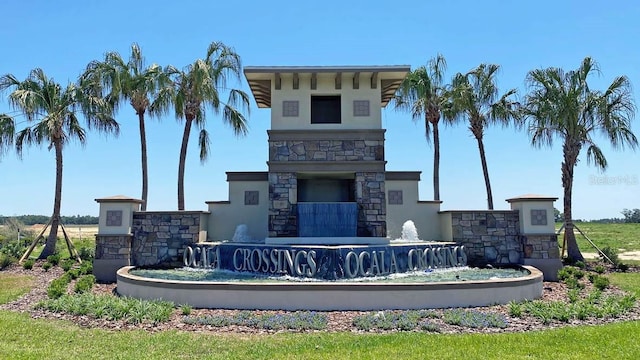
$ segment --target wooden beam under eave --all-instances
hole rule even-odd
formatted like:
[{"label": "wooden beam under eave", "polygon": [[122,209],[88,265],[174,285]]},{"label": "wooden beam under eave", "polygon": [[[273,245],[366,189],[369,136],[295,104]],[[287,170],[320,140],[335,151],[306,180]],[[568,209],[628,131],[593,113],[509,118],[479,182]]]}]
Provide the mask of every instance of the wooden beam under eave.
[{"label": "wooden beam under eave", "polygon": [[293,89],[299,89],[299,74],[297,73],[293,73]]},{"label": "wooden beam under eave", "polygon": [[275,89],[277,90],[281,90],[281,78],[280,73],[275,73]]},{"label": "wooden beam under eave", "polygon": [[342,75],[341,71],[336,74],[335,81],[335,89],[341,89]]},{"label": "wooden beam under eave", "polygon": [[316,90],[317,88],[317,72],[316,74],[315,72],[311,74],[311,90]]},{"label": "wooden beam under eave", "polygon": [[377,87],[378,74],[377,72],[373,72],[371,76],[371,89],[376,89]]},{"label": "wooden beam under eave", "polygon": [[353,81],[353,89],[359,89],[359,84],[360,74],[359,72],[355,72],[354,74]]}]

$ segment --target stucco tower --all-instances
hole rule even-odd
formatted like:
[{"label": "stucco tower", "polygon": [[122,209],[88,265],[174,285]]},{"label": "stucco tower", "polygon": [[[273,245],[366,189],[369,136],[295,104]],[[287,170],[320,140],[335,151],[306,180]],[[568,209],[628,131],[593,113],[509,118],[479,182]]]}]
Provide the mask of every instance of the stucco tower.
[{"label": "stucco tower", "polygon": [[[245,67],[244,72],[258,106],[262,108],[271,108],[271,128],[268,132],[269,149],[268,172],[269,209],[268,236],[272,238],[311,236],[363,237],[382,238],[387,236],[386,221],[384,131],[381,120],[381,109],[386,106],[409,70],[409,66],[345,66],[341,67]],[[344,224],[327,227],[313,218],[324,218],[322,207],[312,204],[334,204],[329,213],[337,215]]]}]

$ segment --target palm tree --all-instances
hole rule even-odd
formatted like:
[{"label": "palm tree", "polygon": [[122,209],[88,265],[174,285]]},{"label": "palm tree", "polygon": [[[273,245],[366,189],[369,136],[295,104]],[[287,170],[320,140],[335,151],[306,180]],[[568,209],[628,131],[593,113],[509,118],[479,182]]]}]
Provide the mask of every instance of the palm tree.
[{"label": "palm tree", "polygon": [[12,146],[15,133],[15,124],[13,118],[5,114],[0,114],[0,158],[8,148]]},{"label": "palm tree", "polygon": [[94,96],[102,97],[117,110],[121,101],[128,101],[138,115],[141,153],[142,175],[142,199],[141,210],[146,211],[148,200],[148,180],[147,149],[145,125],[145,113],[149,110],[150,116],[159,115],[168,107],[172,89],[170,79],[159,65],[153,64],[147,67],[138,44],[134,43],[131,47],[131,54],[128,61],[124,61],[118,52],[110,52],[106,53],[103,61],[92,61],[87,67],[81,78],[82,87],[91,91]]},{"label": "palm tree", "polygon": [[[192,124],[196,124],[200,130],[199,137],[200,161],[204,162],[207,158],[209,153],[209,135],[205,127],[206,123],[205,113],[208,106],[217,114],[222,113],[222,120],[230,125],[235,135],[245,135],[247,131],[247,120],[243,114],[244,110],[248,115],[249,109],[249,98],[247,94],[239,89],[226,89],[227,78],[230,74],[239,80],[241,72],[241,63],[240,58],[233,49],[220,42],[214,42],[209,45],[205,59],[198,59],[181,71],[170,67],[167,71],[173,76],[175,94],[173,100],[175,114],[178,119],[184,118],[185,122],[179,161],[178,176],[178,210],[184,210],[184,177],[186,156]],[[229,96],[227,102],[221,101],[220,91],[229,91]]]},{"label": "palm tree", "polygon": [[513,120],[518,119],[518,103],[511,99],[517,90],[511,89],[499,97],[496,76],[500,65],[492,64],[482,64],[464,75],[459,73],[454,77],[452,88],[455,119],[459,121],[468,120],[469,129],[476,140],[478,145],[487,194],[488,209],[493,210],[493,199],[483,139],[484,131],[489,125],[498,123],[506,127]]},{"label": "palm tree", "polygon": [[446,62],[443,55],[439,54],[434,58],[430,59],[426,66],[422,66],[409,73],[400,86],[395,99],[396,108],[410,111],[415,122],[424,119],[426,140],[429,144],[433,135],[434,152],[433,175],[434,200],[440,200],[439,173],[440,153],[439,122],[442,115],[447,118],[447,110],[450,109],[451,99],[450,86],[443,83],[443,77],[446,70]]},{"label": "palm tree", "polygon": [[638,144],[637,139],[630,127],[635,112],[629,79],[624,76],[616,77],[605,91],[592,90],[586,81],[592,73],[599,73],[598,65],[587,56],[577,70],[566,72],[558,68],[551,68],[533,70],[528,73],[527,80],[530,90],[526,97],[524,114],[527,118],[533,147],[551,146],[554,138],[560,139],[563,143],[563,161],[561,167],[564,202],[565,237],[569,260],[573,261],[584,260],[576,242],[572,217],[572,191],[574,171],[581,150],[586,147],[588,164],[592,162],[601,170],[606,170],[607,161],[601,149],[595,142],[594,135],[603,135],[615,149],[629,146],[634,150]]},{"label": "palm tree", "polygon": [[[63,150],[64,146],[72,140],[77,140],[83,145],[86,141],[86,131],[82,127],[76,113],[77,109],[81,108],[89,128],[95,127],[99,131],[118,133],[118,125],[112,117],[111,112],[105,102],[100,99],[86,97],[81,88],[75,84],[71,83],[64,88],[52,79],[47,77],[42,69],[36,68],[30,72],[29,76],[23,81],[19,81],[14,75],[8,74],[0,77],[0,91],[13,89],[9,96],[9,101],[12,106],[26,117],[27,126],[16,133],[14,141],[17,154],[21,156],[25,145],[40,144],[47,144],[49,149],[53,148],[55,152],[56,166],[55,197],[50,232],[40,258],[44,258],[54,253],[60,217],[62,188]],[[3,122],[9,122],[16,123],[10,115],[2,115]]]}]

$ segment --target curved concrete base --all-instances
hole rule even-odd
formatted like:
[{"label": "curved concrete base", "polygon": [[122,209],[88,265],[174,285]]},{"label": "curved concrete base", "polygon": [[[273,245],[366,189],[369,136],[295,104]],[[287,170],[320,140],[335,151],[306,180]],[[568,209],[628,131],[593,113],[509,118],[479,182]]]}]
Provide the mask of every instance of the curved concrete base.
[{"label": "curved concrete base", "polygon": [[520,278],[459,282],[401,284],[387,283],[344,283],[337,282],[315,283],[238,283],[179,281],[145,278],[129,274],[133,267],[129,266],[117,270],[117,291],[120,295],[143,299],[160,299],[202,308],[281,310],[361,310],[416,309],[480,306],[503,304],[513,301],[533,300],[542,297],[543,287],[543,273],[533,267],[523,266],[532,273]]}]

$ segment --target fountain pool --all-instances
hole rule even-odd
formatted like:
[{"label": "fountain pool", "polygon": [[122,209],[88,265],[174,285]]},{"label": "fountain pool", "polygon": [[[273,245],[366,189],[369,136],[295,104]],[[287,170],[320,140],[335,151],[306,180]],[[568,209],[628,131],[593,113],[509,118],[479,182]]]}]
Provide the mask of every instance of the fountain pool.
[{"label": "fountain pool", "polygon": [[[534,267],[524,266],[519,269],[510,271],[517,277],[506,277],[488,276],[488,278],[475,280],[445,279],[441,281],[424,281],[432,275],[423,271],[424,275],[411,281],[401,280],[403,273],[374,281],[355,281],[351,280],[323,281],[315,279],[304,281],[279,281],[262,277],[240,281],[232,280],[175,280],[154,278],[140,275],[145,275],[144,271],[128,266],[120,269],[117,273],[117,288],[119,294],[144,299],[162,299],[172,301],[177,304],[189,304],[194,307],[209,308],[274,310],[360,310],[415,309],[457,307],[482,306],[541,298],[543,274]],[[453,274],[460,270],[455,269],[442,272]]]}]

